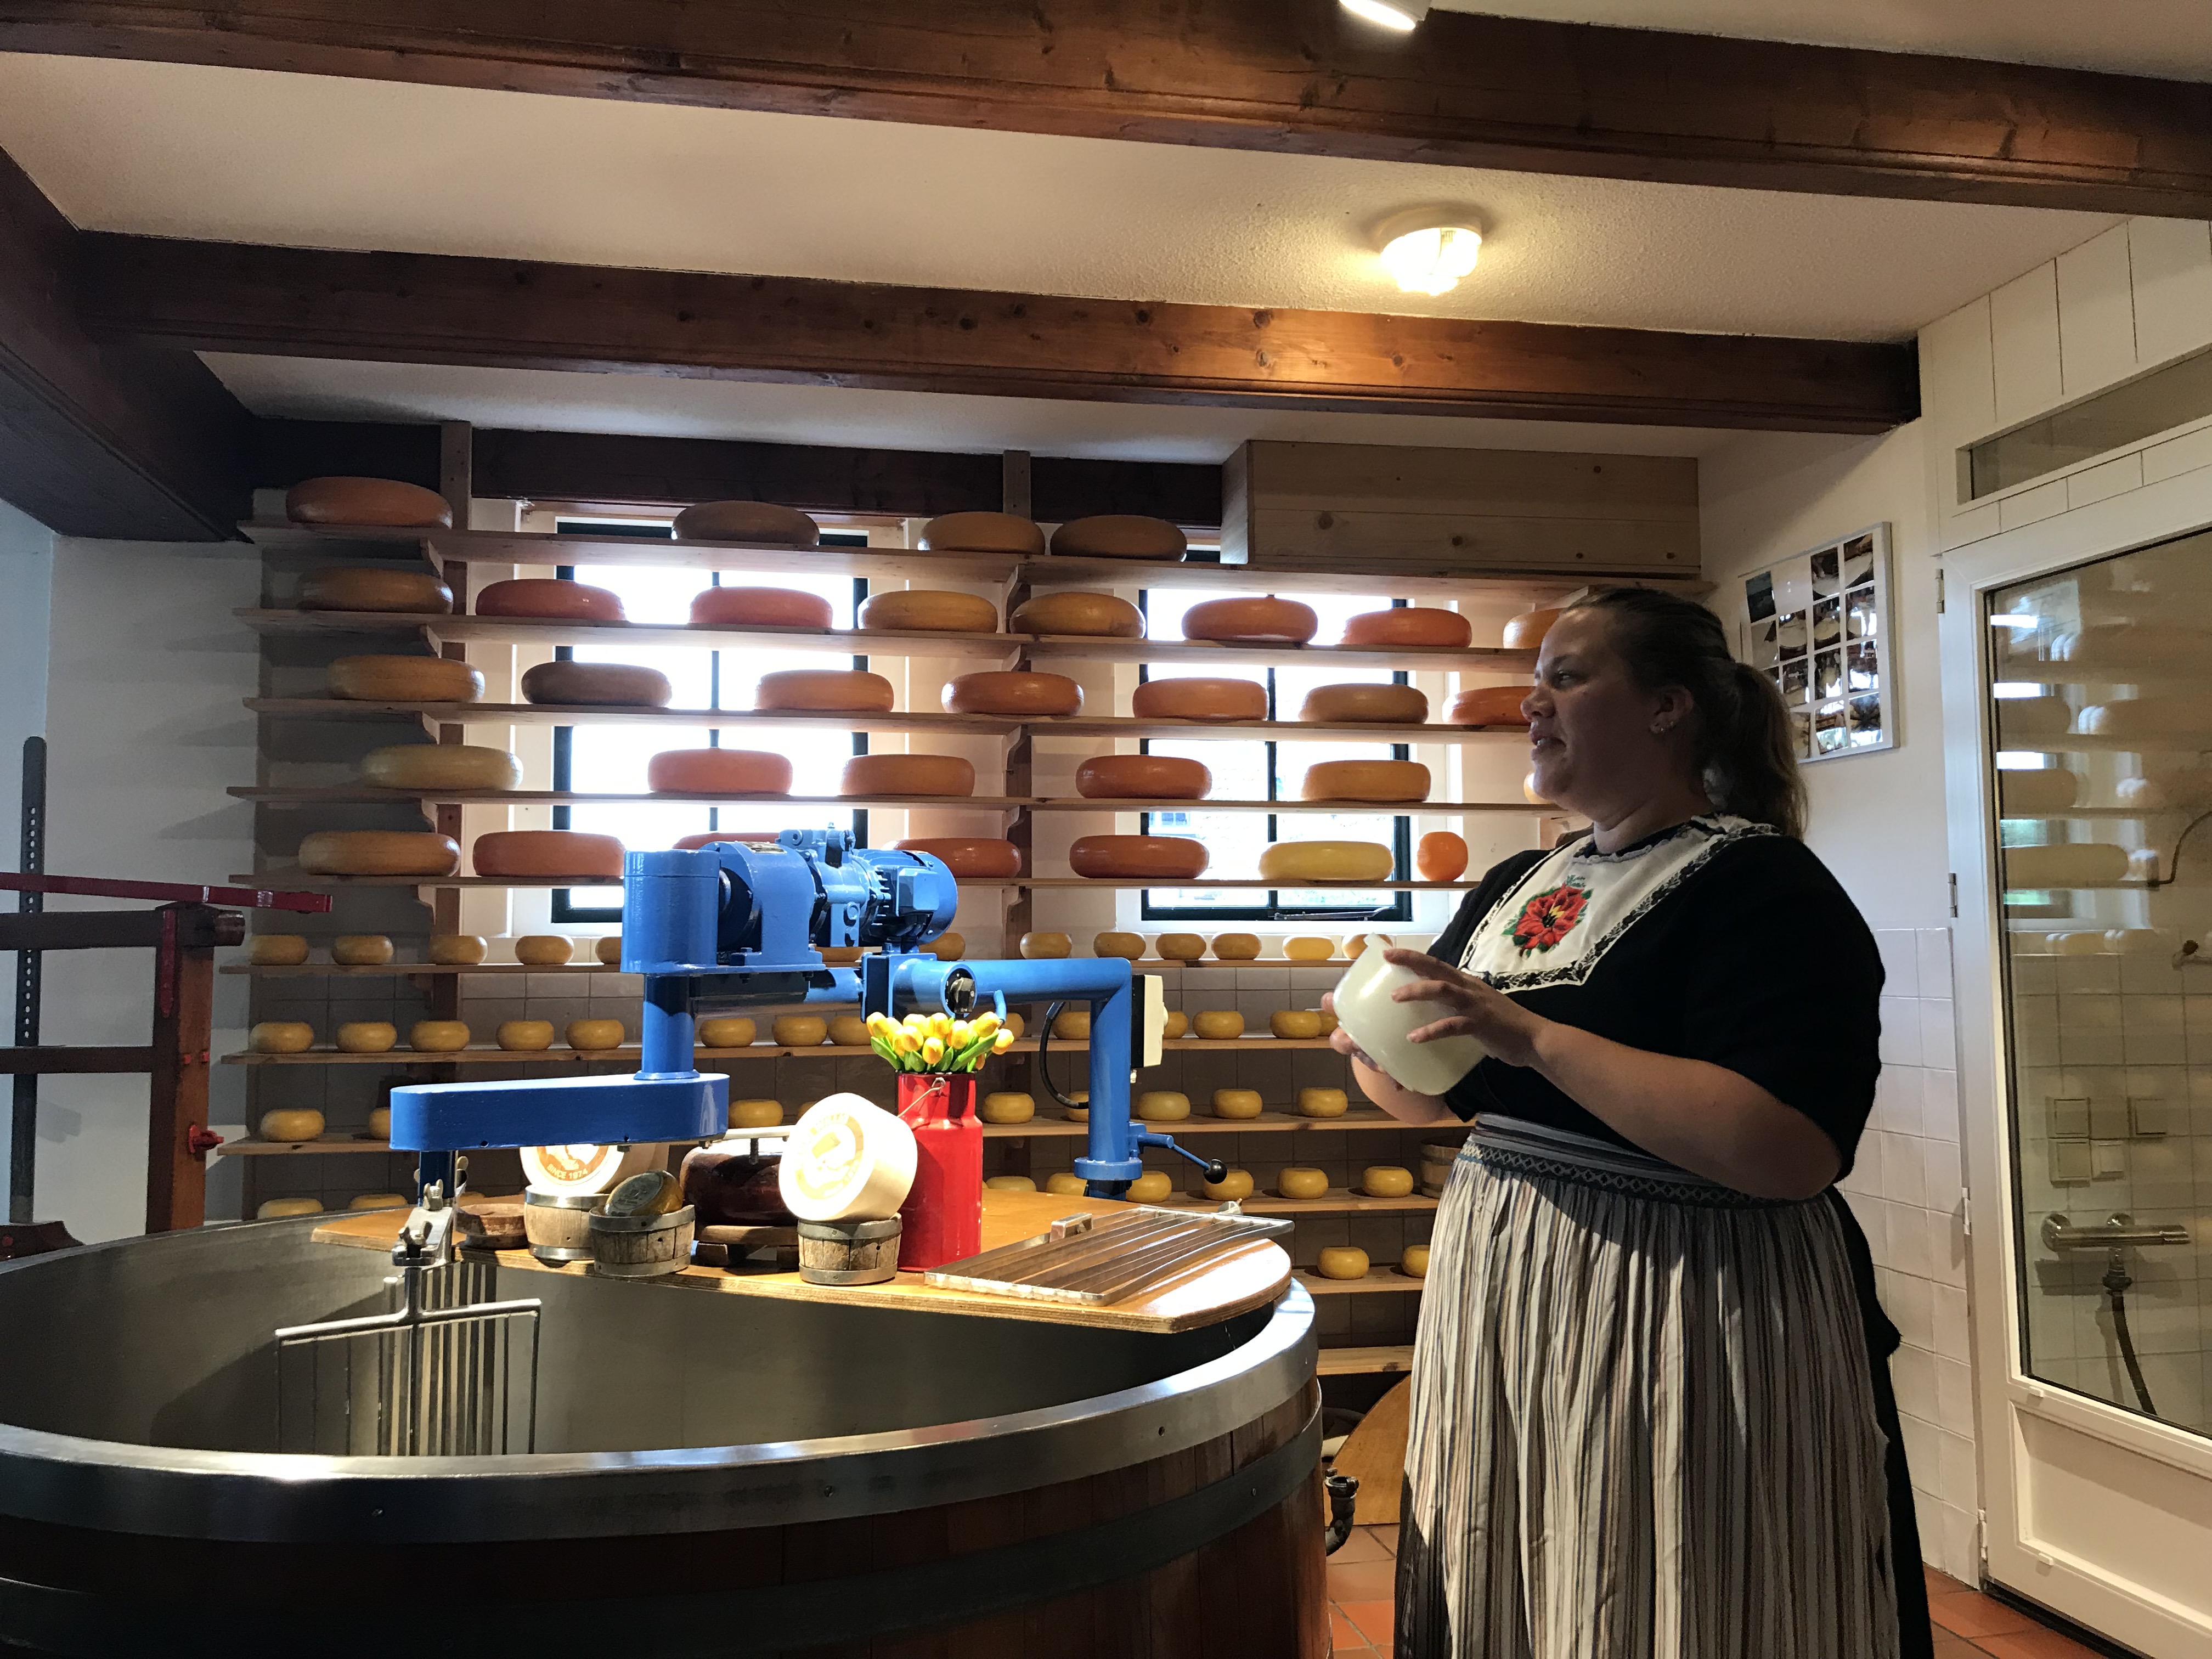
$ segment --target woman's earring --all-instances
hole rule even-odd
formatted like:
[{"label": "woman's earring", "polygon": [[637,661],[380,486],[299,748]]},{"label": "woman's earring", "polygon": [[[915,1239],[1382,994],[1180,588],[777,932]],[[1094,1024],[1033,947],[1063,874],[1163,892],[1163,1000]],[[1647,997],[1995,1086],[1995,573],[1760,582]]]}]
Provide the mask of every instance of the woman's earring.
[{"label": "woman's earring", "polygon": [[1670,720],[1655,722],[1650,729],[1654,735],[1663,735],[1671,731],[1674,723]]}]

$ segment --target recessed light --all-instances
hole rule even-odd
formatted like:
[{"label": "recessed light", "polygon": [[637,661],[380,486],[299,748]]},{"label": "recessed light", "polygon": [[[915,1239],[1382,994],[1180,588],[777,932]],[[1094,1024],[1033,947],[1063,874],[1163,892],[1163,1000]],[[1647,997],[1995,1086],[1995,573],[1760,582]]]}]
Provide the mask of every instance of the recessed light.
[{"label": "recessed light", "polygon": [[1431,8],[1431,0],[1340,0],[1345,9],[1364,20],[1399,32],[1410,32],[1424,19]]},{"label": "recessed light", "polygon": [[1382,232],[1381,261],[1404,292],[1437,295],[1449,291],[1476,268],[1482,240],[1481,231],[1468,224],[1445,222],[1420,222],[1417,215],[1413,222],[1394,219]]}]

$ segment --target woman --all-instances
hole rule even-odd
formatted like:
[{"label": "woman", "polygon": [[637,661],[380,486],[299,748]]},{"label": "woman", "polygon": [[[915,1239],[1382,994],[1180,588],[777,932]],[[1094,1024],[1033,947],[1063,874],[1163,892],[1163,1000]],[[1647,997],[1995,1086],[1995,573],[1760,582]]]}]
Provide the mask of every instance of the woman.
[{"label": "woman", "polygon": [[1931,1652],[1917,1535],[1886,1361],[1898,1338],[1875,1304],[1866,1246],[1832,1183],[1847,1170],[1875,1094],[1881,964],[1870,933],[1838,884],[1800,841],[1803,804],[1784,707],[1765,677],[1732,660],[1718,620],[1688,599],[1625,589],[1566,610],[1543,642],[1528,714],[1537,790],[1594,826],[1555,852],[1521,854],[1492,869],[1428,953],[1385,952],[1425,977],[1396,994],[1450,1010],[1413,1038],[1476,1037],[1489,1056],[1442,1097],[1401,1088],[1337,1031],[1367,1096],[1409,1123],[1476,1120],[1439,1208],[1418,1337],[1397,1594],[1397,1651],[1411,1659],[1888,1659]]}]

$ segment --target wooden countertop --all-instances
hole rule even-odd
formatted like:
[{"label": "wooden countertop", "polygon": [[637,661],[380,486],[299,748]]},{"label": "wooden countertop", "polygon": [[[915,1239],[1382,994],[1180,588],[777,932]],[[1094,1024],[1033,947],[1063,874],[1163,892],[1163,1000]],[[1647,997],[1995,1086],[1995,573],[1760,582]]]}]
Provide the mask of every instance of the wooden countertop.
[{"label": "wooden countertop", "polygon": [[[916,1273],[902,1273],[891,1281],[866,1286],[820,1286],[804,1283],[796,1272],[688,1267],[660,1279],[623,1282],[804,1301],[897,1308],[1158,1333],[1179,1332],[1209,1325],[1275,1301],[1291,1281],[1291,1259],[1279,1246],[1265,1238],[1254,1240],[1208,1265],[1170,1279],[1141,1297],[1100,1308],[931,1287]],[[1108,1215],[1125,1206],[1110,1200],[987,1188],[983,1195],[982,1249],[988,1249],[1042,1232],[1053,1219],[1082,1211]],[[389,1252],[407,1212],[388,1210],[337,1215],[313,1231],[314,1242]],[[589,1263],[545,1264],[525,1250],[500,1252],[501,1265],[523,1270],[583,1275],[590,1273]]]}]

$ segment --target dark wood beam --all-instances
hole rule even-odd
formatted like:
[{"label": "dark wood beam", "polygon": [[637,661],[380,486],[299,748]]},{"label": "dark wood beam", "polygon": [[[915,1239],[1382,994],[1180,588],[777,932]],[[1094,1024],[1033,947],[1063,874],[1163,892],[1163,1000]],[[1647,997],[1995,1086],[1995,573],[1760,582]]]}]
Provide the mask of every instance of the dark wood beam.
[{"label": "dark wood beam", "polygon": [[316,357],[699,376],[1004,396],[1855,433],[1883,431],[1917,414],[1917,368],[1911,346],[884,287],[806,279],[603,268],[474,258],[268,247],[101,234],[88,236],[81,313],[100,337],[148,346]]},{"label": "dark wood beam", "polygon": [[229,538],[248,504],[243,479],[249,416],[215,375],[185,349],[126,341],[96,342],[84,331],[72,303],[82,271],[84,240],[10,158],[0,153],[0,497],[59,534],[145,540],[206,540]]},{"label": "dark wood beam", "polygon": [[2212,216],[2212,86],[2054,68],[1437,12],[1402,39],[1358,23],[1331,0],[1038,0],[1018,7],[992,0],[729,0],[552,6],[524,0],[0,0],[0,49],[229,65],[386,80],[989,129],[1740,187],[2197,217]]}]

